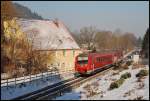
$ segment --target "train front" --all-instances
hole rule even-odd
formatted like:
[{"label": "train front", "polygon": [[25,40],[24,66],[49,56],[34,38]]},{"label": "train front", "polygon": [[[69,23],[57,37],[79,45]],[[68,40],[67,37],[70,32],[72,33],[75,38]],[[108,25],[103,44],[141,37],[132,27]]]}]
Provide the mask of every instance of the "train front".
[{"label": "train front", "polygon": [[78,76],[82,74],[86,74],[87,73],[88,65],[88,54],[82,54],[78,55],[75,59],[75,76]]}]

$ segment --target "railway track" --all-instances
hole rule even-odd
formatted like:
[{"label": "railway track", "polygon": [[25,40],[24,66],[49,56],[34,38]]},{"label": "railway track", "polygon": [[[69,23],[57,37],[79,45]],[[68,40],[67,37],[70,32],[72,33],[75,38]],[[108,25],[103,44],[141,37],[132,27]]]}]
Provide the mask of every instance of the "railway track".
[{"label": "railway track", "polygon": [[16,98],[12,99],[13,100],[40,100],[53,99],[58,96],[61,96],[63,93],[71,91],[72,89],[78,87],[85,82],[94,78],[103,74],[108,71],[112,69],[111,67],[113,66],[111,65],[107,66],[106,67],[105,65],[106,69],[102,71],[101,70],[97,70],[94,75],[88,77],[84,77],[72,78],[65,80],[49,86],[39,90],[26,94],[22,96],[20,96]]}]

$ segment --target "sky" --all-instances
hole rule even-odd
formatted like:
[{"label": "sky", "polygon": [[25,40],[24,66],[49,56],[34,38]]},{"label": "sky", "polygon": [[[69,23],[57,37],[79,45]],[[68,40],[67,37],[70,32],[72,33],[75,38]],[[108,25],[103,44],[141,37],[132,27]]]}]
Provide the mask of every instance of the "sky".
[{"label": "sky", "polygon": [[135,36],[139,37],[139,36],[143,37],[146,31],[149,26],[149,2],[147,1],[12,1],[23,5],[29,8],[34,12],[36,12],[44,18],[47,19],[54,19],[56,18],[64,22],[66,26],[71,30],[69,31],[79,31],[81,28],[90,26],[94,26],[98,29],[103,30],[114,31],[117,29],[121,29],[122,32],[130,32],[135,34]]}]

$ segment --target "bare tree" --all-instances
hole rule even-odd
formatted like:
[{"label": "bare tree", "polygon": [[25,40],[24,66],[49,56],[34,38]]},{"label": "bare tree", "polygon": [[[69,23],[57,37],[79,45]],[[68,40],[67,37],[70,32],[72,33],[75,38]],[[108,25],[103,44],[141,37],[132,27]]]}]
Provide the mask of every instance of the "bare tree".
[{"label": "bare tree", "polygon": [[104,50],[102,49],[106,49],[110,48],[111,44],[110,46],[110,42],[112,37],[112,33],[109,31],[100,31],[96,33],[95,38],[95,43],[96,43],[98,48]]},{"label": "bare tree", "polygon": [[91,26],[89,27],[85,27],[80,30],[80,37],[82,41],[83,44],[87,44],[88,45],[88,49],[92,49],[93,48],[95,33],[96,35],[96,28]]}]

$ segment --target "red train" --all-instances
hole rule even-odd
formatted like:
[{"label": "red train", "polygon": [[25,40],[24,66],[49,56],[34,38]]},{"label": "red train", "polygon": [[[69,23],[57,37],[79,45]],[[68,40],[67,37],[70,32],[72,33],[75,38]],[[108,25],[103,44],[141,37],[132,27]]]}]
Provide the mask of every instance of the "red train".
[{"label": "red train", "polygon": [[75,75],[86,74],[92,74],[95,70],[100,69],[102,69],[107,65],[113,64],[118,62],[123,56],[123,52],[121,51],[114,51],[116,52],[98,53],[86,53],[78,55],[75,59]]}]

